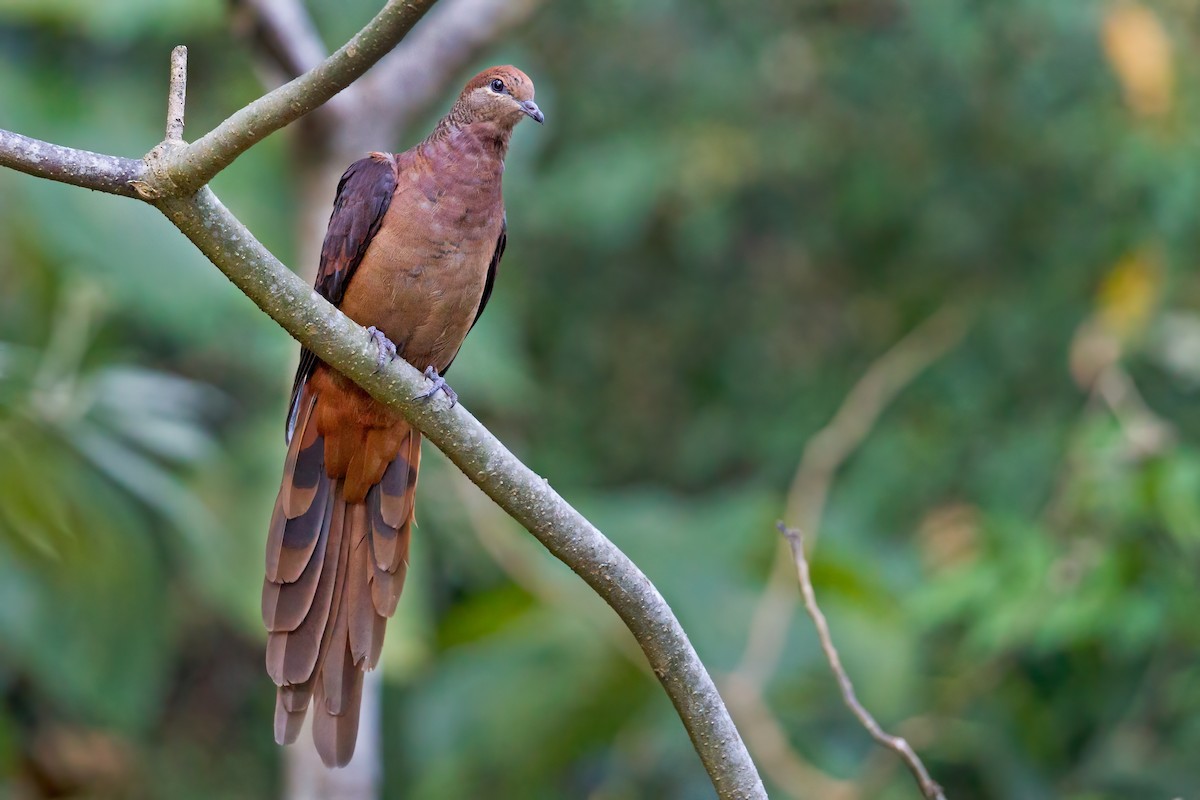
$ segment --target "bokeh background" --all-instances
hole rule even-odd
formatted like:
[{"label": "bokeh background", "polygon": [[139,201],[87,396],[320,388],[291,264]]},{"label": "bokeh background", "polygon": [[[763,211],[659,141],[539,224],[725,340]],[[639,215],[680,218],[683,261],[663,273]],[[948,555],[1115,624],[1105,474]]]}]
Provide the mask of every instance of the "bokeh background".
[{"label": "bokeh background", "polygon": [[[807,529],[817,590],[860,696],[888,728],[911,738],[951,798],[1170,798],[1200,791],[1200,279],[1200,158],[1196,146],[1200,12],[1194,3],[887,0],[545,0],[452,76],[456,85],[485,64],[516,62],[534,77],[548,124],[517,129],[505,182],[511,238],[494,298],[451,376],[465,404],[633,557],[665,593],[724,692],[775,798],[913,798],[917,791],[896,759],[875,747],[839,702],[773,526],[780,517]],[[263,540],[283,458],[282,419],[297,348],[152,209],[137,203],[2,171],[0,190],[0,797],[267,798],[284,792],[258,608]],[[382,697],[384,798],[708,798],[713,792],[668,702],[612,613],[427,445],[410,582],[389,635]],[[261,92],[249,45],[220,0],[0,0],[0,126],[63,144],[137,157],[161,139],[168,49],[191,47],[188,134],[198,135]],[[226,204],[284,261],[311,276],[298,180],[313,142],[284,130],[243,156],[213,183]],[[310,0],[319,29],[336,46],[373,14],[375,0]],[[373,145],[398,150],[415,143],[455,93],[447,87],[401,138]]]}]

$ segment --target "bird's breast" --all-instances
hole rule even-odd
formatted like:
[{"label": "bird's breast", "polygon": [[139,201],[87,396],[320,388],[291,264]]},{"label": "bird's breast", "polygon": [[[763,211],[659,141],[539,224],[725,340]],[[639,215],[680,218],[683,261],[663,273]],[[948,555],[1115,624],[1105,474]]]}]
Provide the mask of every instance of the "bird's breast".
[{"label": "bird's breast", "polygon": [[399,184],[383,222],[349,284],[341,307],[357,323],[379,327],[397,346],[399,352],[416,367],[444,369],[453,358],[474,321],[503,222],[503,212],[498,173],[493,185],[487,181],[471,183],[453,180],[454,175],[430,175],[428,170],[401,170]]}]

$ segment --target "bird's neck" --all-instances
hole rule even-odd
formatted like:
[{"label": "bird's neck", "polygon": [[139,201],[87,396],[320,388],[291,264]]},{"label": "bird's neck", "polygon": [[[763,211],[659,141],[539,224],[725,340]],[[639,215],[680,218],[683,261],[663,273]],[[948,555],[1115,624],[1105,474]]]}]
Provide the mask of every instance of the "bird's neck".
[{"label": "bird's neck", "polygon": [[501,161],[505,158],[513,128],[493,122],[470,121],[455,110],[442,118],[423,144],[438,146],[456,140],[461,142],[475,144]]}]

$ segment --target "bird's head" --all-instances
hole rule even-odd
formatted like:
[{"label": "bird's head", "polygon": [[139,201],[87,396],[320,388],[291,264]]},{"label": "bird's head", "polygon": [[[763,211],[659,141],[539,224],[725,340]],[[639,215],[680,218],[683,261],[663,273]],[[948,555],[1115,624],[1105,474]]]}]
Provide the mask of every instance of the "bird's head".
[{"label": "bird's head", "polygon": [[496,66],[483,71],[470,80],[459,97],[451,113],[452,118],[462,123],[491,122],[510,130],[526,115],[539,123],[544,123],[544,116],[534,101],[534,84],[520,69],[513,66]]}]

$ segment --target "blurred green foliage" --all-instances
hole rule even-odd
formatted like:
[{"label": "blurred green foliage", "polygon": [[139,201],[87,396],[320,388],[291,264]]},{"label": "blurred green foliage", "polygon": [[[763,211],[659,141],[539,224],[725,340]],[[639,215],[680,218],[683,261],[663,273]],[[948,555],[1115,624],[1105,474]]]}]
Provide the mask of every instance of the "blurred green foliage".
[{"label": "blurred green foliage", "polygon": [[[535,78],[548,126],[517,131],[506,180],[511,240],[494,300],[457,363],[455,385],[472,410],[633,556],[663,591],[717,677],[736,668],[778,544],[773,530],[804,447],[868,367],[922,320],[947,307],[969,319],[963,339],[901,392],[835,476],[813,560],[817,589],[860,695],[887,726],[911,736],[951,798],[1117,798],[1189,796],[1200,783],[1200,628],[1194,616],[1200,549],[1200,288],[1194,265],[1200,230],[1200,161],[1194,152],[1200,19],[1189,3],[940,3],[929,0],[618,2],[546,3],[530,22],[480,60],[518,63]],[[5,172],[0,174],[0,719],[0,796],[265,797],[280,791],[257,609],[262,541],[282,458],[282,412],[296,348],[149,207]],[[429,452],[412,580],[389,636],[384,704],[387,798],[701,798],[713,793],[667,701],[602,606]],[[191,47],[188,130],[195,136],[261,91],[219,1],[0,0],[0,127],[65,144],[134,157],[160,137],[168,47]],[[765,693],[797,756],[872,798],[915,797],[911,782],[842,709],[806,619],[794,619]],[[295,195],[283,133],[247,153],[214,183],[226,203],[282,258],[291,260]],[[313,1],[314,14],[332,43],[358,27],[375,3]],[[816,797],[811,787],[782,784],[768,768],[772,797]]]}]

